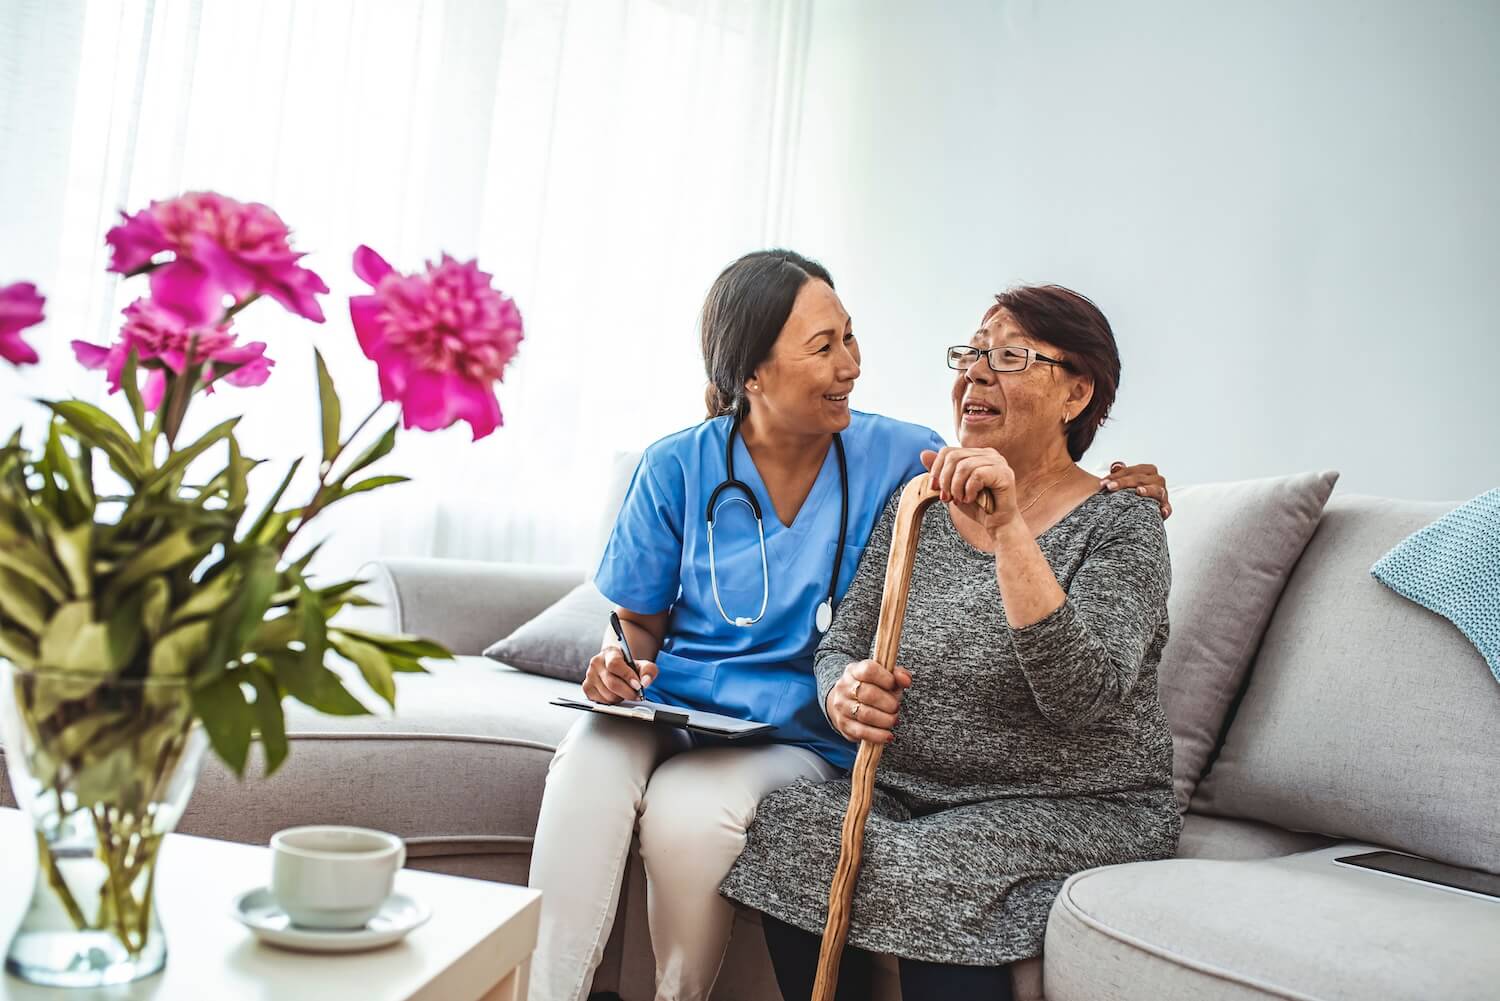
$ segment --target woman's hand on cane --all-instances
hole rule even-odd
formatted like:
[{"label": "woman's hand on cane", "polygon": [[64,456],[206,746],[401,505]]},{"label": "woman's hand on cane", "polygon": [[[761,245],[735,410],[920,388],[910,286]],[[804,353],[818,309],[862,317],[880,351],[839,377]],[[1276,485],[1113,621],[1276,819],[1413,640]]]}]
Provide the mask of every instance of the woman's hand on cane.
[{"label": "woman's hand on cane", "polygon": [[872,659],[849,664],[831,689],[826,701],[827,714],[830,721],[841,734],[850,740],[886,744],[894,741],[894,730],[903,694],[912,681],[912,676],[904,667],[897,666],[894,671],[888,671]]}]

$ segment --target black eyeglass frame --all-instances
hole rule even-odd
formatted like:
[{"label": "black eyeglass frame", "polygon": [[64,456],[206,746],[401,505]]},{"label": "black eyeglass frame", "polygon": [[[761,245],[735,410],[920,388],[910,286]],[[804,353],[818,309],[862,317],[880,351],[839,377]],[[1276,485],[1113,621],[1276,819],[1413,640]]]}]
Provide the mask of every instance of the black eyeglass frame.
[{"label": "black eyeglass frame", "polygon": [[[1070,364],[1066,361],[1050,357],[1032,348],[1012,345],[1004,345],[987,349],[976,348],[971,345],[954,345],[946,349],[946,361],[949,368],[956,371],[966,371],[983,357],[994,373],[1009,373],[1026,371],[1035,361],[1070,369]],[[1025,357],[1025,362],[1018,368],[999,368],[995,362],[998,352],[1021,352]],[[954,364],[955,352],[973,352],[973,360],[967,365]]]}]

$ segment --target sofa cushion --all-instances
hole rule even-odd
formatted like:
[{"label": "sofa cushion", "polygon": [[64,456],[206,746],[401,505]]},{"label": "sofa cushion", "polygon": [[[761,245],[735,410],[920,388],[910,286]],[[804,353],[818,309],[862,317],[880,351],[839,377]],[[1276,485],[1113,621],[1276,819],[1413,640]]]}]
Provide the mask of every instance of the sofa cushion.
[{"label": "sofa cushion", "polygon": [[1193,798],[1194,811],[1258,819],[1283,827],[1371,841],[1451,863],[1500,872],[1500,696],[1500,691],[1480,654],[1451,623],[1395,594],[1369,575],[1370,566],[1397,541],[1450,509],[1451,505],[1348,496],[1330,503],[1318,530],[1286,588],[1255,663],[1250,682],[1215,763]]},{"label": "sofa cushion", "polygon": [[278,829],[305,823],[350,824],[388,830],[407,839],[412,858],[446,857],[445,869],[524,882],[546,772],[555,747],[579,713],[547,704],[554,695],[575,690],[567,683],[526,674],[478,657],[461,657],[452,662],[432,664],[429,674],[399,674],[396,715],[337,717],[320,715],[293,701],[286,704],[291,753],[276,775],[238,780],[215,758],[208,757],[179,831],[262,844]]},{"label": "sofa cushion", "polygon": [[575,683],[583,681],[589,660],[598,652],[612,606],[590,579],[579,585],[557,602],[484,651],[485,656],[528,672]]},{"label": "sofa cushion", "polygon": [[576,568],[433,558],[403,558],[367,563],[360,571],[370,582],[365,591],[377,604],[369,608],[346,608],[339,613],[339,623],[382,631],[404,632],[437,640],[455,654],[474,655],[544,611],[578,585],[584,575]]},{"label": "sofa cushion", "polygon": [[1220,737],[1225,717],[1240,687],[1288,575],[1312,535],[1338,474],[1327,472],[1186,487],[1173,491],[1173,515],[1166,523],[1173,573],[1169,604],[1171,631],[1158,671],[1161,698],[1174,739],[1174,786],[1180,807],[1185,810],[1201,774]]},{"label": "sofa cushion", "polygon": [[1500,981],[1500,907],[1493,902],[1333,864],[1333,857],[1369,849],[1348,842],[1325,850],[1260,861],[1167,860],[1108,867],[1076,874],[1064,884],[1049,916],[1043,962],[1047,1001],[1182,1001],[1290,998],[1326,1001],[1406,1001],[1488,999]]},{"label": "sofa cushion", "polygon": [[1236,860],[1273,858],[1326,847],[1336,840],[1319,834],[1290,831],[1257,821],[1211,816],[1190,812],[1184,816],[1177,856],[1181,858]]}]

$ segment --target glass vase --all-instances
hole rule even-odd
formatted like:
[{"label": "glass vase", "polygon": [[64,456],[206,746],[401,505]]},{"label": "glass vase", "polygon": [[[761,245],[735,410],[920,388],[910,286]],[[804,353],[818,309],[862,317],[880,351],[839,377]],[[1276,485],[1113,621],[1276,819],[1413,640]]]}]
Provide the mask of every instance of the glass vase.
[{"label": "glass vase", "polygon": [[6,952],[5,970],[23,980],[52,986],[93,987],[124,983],[154,974],[164,966],[167,951],[153,896],[157,857],[164,837],[175,827],[189,798],[207,742],[201,727],[193,723],[188,685],[182,680],[127,680],[98,675],[23,669],[0,658],[0,730],[9,776],[18,805],[29,815],[34,829],[38,867],[29,907]]}]

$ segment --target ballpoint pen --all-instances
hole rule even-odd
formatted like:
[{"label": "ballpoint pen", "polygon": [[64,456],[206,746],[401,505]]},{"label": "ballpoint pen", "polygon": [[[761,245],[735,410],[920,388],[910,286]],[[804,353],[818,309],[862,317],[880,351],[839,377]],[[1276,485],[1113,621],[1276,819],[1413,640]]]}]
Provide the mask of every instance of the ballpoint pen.
[{"label": "ballpoint pen", "polygon": [[621,623],[616,612],[611,611],[609,618],[611,627],[620,643],[625,661],[627,665],[635,675],[634,683],[637,693],[642,692],[644,687],[638,666],[633,656],[627,639]]}]

